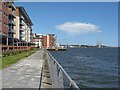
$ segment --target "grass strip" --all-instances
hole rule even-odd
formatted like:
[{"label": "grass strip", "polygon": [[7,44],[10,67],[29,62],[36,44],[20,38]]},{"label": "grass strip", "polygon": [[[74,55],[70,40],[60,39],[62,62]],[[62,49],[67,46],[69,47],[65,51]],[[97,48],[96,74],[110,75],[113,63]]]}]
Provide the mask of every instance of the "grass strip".
[{"label": "grass strip", "polygon": [[31,50],[27,52],[22,52],[15,55],[12,55],[0,58],[0,69],[3,69],[13,64],[14,64],[20,60],[26,57],[31,55],[40,49],[34,49],[32,50]]}]

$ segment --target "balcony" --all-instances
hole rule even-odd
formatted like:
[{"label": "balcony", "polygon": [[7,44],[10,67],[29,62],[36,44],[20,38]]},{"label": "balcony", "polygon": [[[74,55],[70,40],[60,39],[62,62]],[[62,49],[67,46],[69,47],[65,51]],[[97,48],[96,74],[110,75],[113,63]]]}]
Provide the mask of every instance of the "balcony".
[{"label": "balcony", "polygon": [[10,34],[9,33],[8,38],[14,38],[12,34]]},{"label": "balcony", "polygon": [[20,37],[23,38],[24,36],[24,34],[20,34]]},{"label": "balcony", "polygon": [[9,24],[8,22],[9,25],[14,25],[15,27],[16,23],[12,20],[9,20]]},{"label": "balcony", "polygon": [[21,14],[20,19],[24,20],[24,18]]},{"label": "balcony", "polygon": [[8,11],[9,11],[9,15],[11,15],[14,19],[16,16],[14,13],[16,12],[11,9],[13,8],[9,8]]},{"label": "balcony", "polygon": [[8,35],[3,33],[0,33],[0,38],[5,37],[9,36]]},{"label": "balcony", "polygon": [[22,21],[20,21],[20,26],[24,26],[24,22]]},{"label": "balcony", "polygon": [[9,5],[10,8],[11,6],[14,11],[16,8],[14,4],[15,3],[9,2],[8,6]]},{"label": "balcony", "polygon": [[16,31],[11,27],[9,29],[9,33],[14,33],[15,35]]},{"label": "balcony", "polygon": [[20,28],[20,32],[24,32],[24,30],[21,26]]},{"label": "balcony", "polygon": [[15,12],[9,12],[9,15],[13,17],[14,19],[16,17],[14,13]]}]

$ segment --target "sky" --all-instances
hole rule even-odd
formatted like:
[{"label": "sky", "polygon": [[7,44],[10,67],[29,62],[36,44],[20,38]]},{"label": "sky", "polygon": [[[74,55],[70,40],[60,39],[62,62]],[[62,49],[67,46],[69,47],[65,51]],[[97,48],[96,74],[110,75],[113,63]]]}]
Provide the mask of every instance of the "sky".
[{"label": "sky", "polygon": [[79,44],[96,45],[97,41],[100,41],[103,45],[112,46],[118,46],[118,3],[116,2],[18,2],[14,4],[17,6],[23,6],[26,10],[34,25],[33,26],[33,33],[42,34],[44,34],[51,33],[56,35],[58,43],[63,44]]}]

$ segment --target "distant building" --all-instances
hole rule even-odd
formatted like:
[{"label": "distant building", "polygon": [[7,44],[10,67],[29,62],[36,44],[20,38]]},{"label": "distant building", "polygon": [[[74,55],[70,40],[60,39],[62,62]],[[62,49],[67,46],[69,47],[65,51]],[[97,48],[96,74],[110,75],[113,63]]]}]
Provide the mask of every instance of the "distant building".
[{"label": "distant building", "polygon": [[31,46],[35,45],[34,44],[34,33],[31,32],[30,38],[31,42],[30,40],[31,43]]},{"label": "distant building", "polygon": [[57,47],[56,46],[55,40],[56,42],[55,34],[48,34],[44,36],[43,37],[42,42],[43,48],[50,49]]},{"label": "distant building", "polygon": [[41,34],[35,34],[34,37],[34,41],[35,47],[43,48],[42,47],[42,41],[43,35]]}]

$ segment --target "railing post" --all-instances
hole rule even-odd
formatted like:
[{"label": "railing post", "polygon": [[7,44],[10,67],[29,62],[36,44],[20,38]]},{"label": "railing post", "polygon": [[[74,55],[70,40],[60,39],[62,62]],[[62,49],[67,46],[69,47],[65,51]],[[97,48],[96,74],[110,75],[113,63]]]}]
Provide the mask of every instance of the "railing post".
[{"label": "railing post", "polygon": [[[81,90],[79,88],[68,75],[64,70],[60,64],[53,58],[55,57],[51,57],[53,56],[46,50],[46,54],[49,68],[51,78],[53,86],[51,87],[54,88],[63,88],[61,89],[65,88],[64,83],[65,82],[67,81],[68,85],[69,85],[69,89],[74,90]],[[67,77],[65,79],[67,80],[65,81],[64,81],[64,77]]]}]

